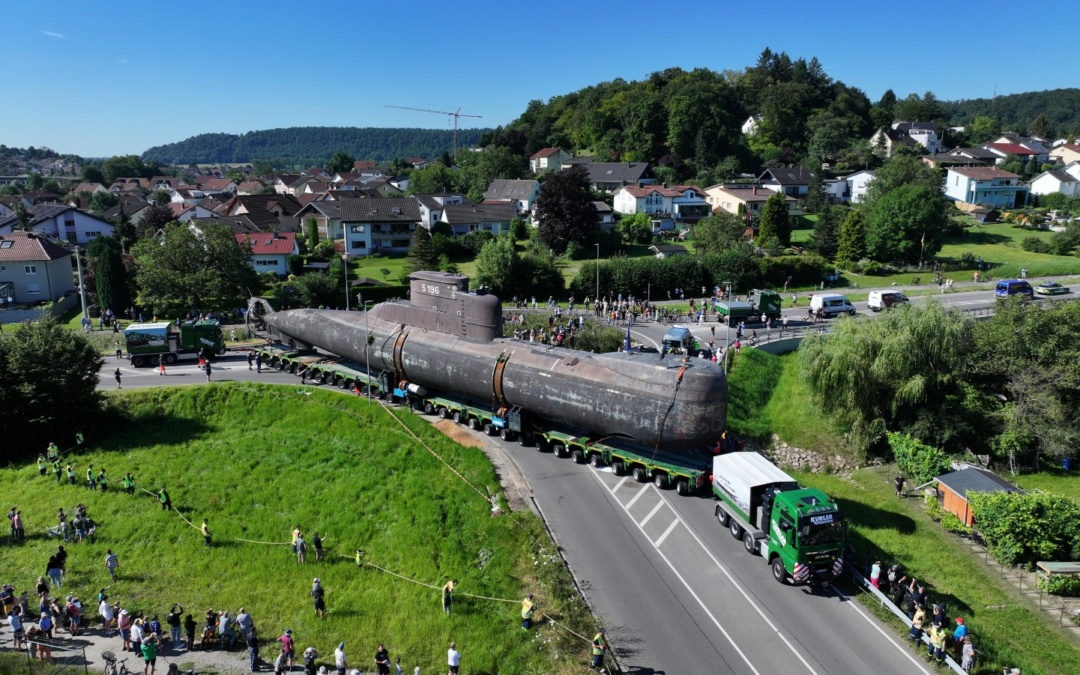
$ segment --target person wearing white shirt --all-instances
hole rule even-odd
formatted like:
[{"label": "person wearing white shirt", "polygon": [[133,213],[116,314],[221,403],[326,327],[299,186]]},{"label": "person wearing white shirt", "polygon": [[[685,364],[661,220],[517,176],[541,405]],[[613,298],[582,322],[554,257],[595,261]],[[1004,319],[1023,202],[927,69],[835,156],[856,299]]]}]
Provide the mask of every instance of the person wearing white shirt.
[{"label": "person wearing white shirt", "polygon": [[109,637],[111,633],[113,620],[113,609],[109,604],[107,599],[102,599],[99,605],[99,613],[103,621],[105,636]]},{"label": "person wearing white shirt", "polygon": [[449,671],[451,675],[457,675],[460,666],[461,654],[456,649],[456,643],[451,642],[448,651],[448,661]]},{"label": "person wearing white shirt", "polygon": [[337,669],[338,675],[345,675],[347,667],[347,661],[344,649],[344,642],[341,642],[334,651],[335,665]]}]

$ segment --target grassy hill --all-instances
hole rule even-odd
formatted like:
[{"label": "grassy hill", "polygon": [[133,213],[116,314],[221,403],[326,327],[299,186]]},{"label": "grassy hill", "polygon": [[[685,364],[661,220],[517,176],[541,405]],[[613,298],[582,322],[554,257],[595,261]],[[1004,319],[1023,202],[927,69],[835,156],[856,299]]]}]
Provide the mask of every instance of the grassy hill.
[{"label": "grassy hill", "polygon": [[[136,391],[115,398],[125,417],[91,439],[93,450],[76,459],[81,477],[88,463],[107,468],[115,490],[123,473],[130,470],[140,485],[154,491],[166,485],[179,512],[197,525],[207,516],[216,543],[206,550],[199,533],[173,512],[163,512],[150,494],[99,493],[40,478],[32,465],[0,469],[8,503],[22,508],[29,539],[4,551],[6,581],[31,590],[57,540],[44,537],[45,526],[55,524],[56,508],[85,503],[100,529],[94,543],[71,544],[66,592],[90,598],[108,579],[102,564],[107,547],[120,555],[120,578],[109,593],[132,609],[163,614],[178,601],[200,618],[206,607],[234,610],[245,605],[265,639],[291,627],[301,648],[313,644],[326,656],[343,639],[357,663],[367,663],[380,641],[411,670],[417,664],[427,673],[444,664],[447,644],[456,640],[471,673],[576,673],[587,659],[583,643],[547,625],[527,635],[520,630],[519,605],[458,596],[453,617],[443,615],[440,592],[370,568],[359,570],[343,555],[363,547],[368,561],[409,578],[439,586],[451,577],[461,580],[459,592],[515,600],[531,590],[554,617],[584,633],[592,624],[538,519],[525,512],[492,517],[488,502],[413,439],[381,407],[323,390],[300,396],[297,387],[221,384],[213,386]],[[499,490],[494,470],[481,451],[451,442],[413,414],[399,411],[402,420],[474,485],[484,492]],[[289,546],[236,541],[287,542],[295,525],[329,534],[327,561],[298,566]],[[308,594],[313,577],[320,577],[327,593],[327,619],[315,619]]]}]

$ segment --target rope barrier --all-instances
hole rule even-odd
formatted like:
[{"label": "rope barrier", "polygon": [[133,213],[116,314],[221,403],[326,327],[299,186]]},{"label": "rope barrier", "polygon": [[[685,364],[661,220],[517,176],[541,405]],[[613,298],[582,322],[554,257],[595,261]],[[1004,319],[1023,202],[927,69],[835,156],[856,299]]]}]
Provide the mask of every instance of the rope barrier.
[{"label": "rope barrier", "polygon": [[235,541],[239,541],[243,542],[264,545],[290,545],[290,542],[272,542],[258,541],[240,538],[235,538],[234,537]]}]

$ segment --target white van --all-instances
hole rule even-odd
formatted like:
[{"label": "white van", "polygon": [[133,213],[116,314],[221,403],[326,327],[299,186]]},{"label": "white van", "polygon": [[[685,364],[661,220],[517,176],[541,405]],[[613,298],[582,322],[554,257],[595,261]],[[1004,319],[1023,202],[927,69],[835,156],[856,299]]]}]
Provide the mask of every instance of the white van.
[{"label": "white van", "polygon": [[819,295],[815,294],[811,300],[810,308],[817,314],[819,313],[827,317],[831,317],[843,314],[856,315],[856,309],[846,296],[837,294]]},{"label": "white van", "polygon": [[868,301],[868,306],[872,311],[877,312],[891,307],[896,305],[909,303],[909,299],[904,293],[897,291],[870,291]]}]

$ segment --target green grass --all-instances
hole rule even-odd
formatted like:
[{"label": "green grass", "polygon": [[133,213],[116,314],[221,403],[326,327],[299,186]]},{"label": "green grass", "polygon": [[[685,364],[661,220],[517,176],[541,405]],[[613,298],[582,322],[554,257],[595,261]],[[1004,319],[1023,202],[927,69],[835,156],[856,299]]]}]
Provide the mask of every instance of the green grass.
[{"label": "green grass", "polygon": [[1052,468],[1044,468],[1040,473],[1017,475],[1012,482],[1027,490],[1037,489],[1042,491],[1067,496],[1080,504],[1080,474],[1075,470],[1068,472]]},{"label": "green grass", "polygon": [[[350,258],[349,273],[351,279],[364,277],[390,284],[397,284],[403,275],[409,271],[409,266],[407,254],[401,253],[385,254],[377,257],[365,256]],[[388,270],[390,274],[384,274],[382,270]]]},{"label": "green grass", "polygon": [[[162,615],[177,600],[199,617],[204,607],[234,610],[243,604],[251,613],[264,638],[272,639],[288,626],[302,645],[314,644],[325,655],[344,638],[354,659],[363,659],[381,641],[409,667],[420,664],[426,673],[444,663],[447,644],[456,640],[473,672],[574,672],[586,659],[582,643],[546,626],[529,636],[519,629],[518,605],[459,597],[453,617],[443,616],[439,591],[406,582],[371,568],[360,570],[341,556],[363,547],[370,562],[426,583],[440,585],[450,576],[461,580],[460,592],[515,600],[534,591],[543,609],[583,633],[591,628],[591,618],[574,593],[568,573],[555,556],[541,522],[526,512],[493,517],[486,500],[426,451],[378,406],[330,392],[311,390],[311,396],[297,395],[297,386],[223,385],[127,392],[112,399],[129,414],[126,422],[105,422],[89,440],[95,450],[77,459],[80,476],[88,463],[108,468],[114,490],[127,470],[148,490],[168,486],[177,507],[192,523],[208,516],[216,546],[206,550],[197,531],[172,512],[162,512],[151,495],[92,492],[39,478],[30,461],[0,470],[7,501],[23,509],[29,538],[24,544],[4,551],[5,568],[18,589],[31,588],[56,542],[43,536],[58,507],[84,502],[100,528],[93,544],[72,544],[65,590],[89,599],[109,580],[101,566],[107,547],[120,555],[120,578],[109,593],[129,608]],[[456,444],[410,413],[397,412],[401,419],[482,492],[499,490],[493,467],[481,451]],[[287,543],[294,525],[328,534],[328,561],[298,566],[288,547],[242,543],[235,538]],[[328,619],[316,620],[307,594],[316,575],[327,590]],[[483,570],[478,565],[483,549],[492,555]]]},{"label": "green grass", "polygon": [[839,501],[853,529],[853,539],[858,560],[880,558],[888,563],[899,562],[909,577],[914,576],[926,585],[932,603],[946,598],[950,616],[963,616],[975,638],[979,673],[1000,673],[1004,665],[1020,667],[1026,675],[1080,673],[1080,649],[1041,612],[1036,612],[968,550],[967,546],[946,533],[924,513],[919,499],[896,499],[891,486],[891,466],[856,471],[850,479],[820,474],[794,473],[801,482],[821,488]]}]

